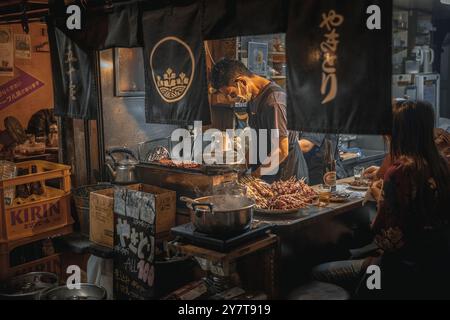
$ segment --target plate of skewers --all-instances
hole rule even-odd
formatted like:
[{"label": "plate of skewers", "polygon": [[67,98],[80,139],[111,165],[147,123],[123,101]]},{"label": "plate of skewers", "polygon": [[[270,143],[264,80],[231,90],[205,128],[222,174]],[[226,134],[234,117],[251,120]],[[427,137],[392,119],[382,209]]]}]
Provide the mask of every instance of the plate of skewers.
[{"label": "plate of skewers", "polygon": [[249,176],[246,176],[240,179],[239,184],[245,188],[248,196],[254,200],[256,204],[255,209],[255,215],[276,216],[294,214],[300,210],[310,207],[317,198],[318,196],[316,191],[305,183],[304,179],[299,180],[292,178],[284,181],[280,180],[269,184],[260,179]]}]

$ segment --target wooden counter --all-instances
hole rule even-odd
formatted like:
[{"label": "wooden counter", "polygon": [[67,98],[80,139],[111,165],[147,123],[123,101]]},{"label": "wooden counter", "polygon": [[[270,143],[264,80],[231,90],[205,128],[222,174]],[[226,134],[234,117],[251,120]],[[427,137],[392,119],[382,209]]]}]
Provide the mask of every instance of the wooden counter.
[{"label": "wooden counter", "polygon": [[[348,190],[352,192],[350,198],[345,203],[331,203],[325,207],[321,207],[313,206],[300,210],[296,213],[280,216],[275,214],[273,216],[264,215],[264,217],[255,213],[254,220],[257,223],[268,223],[277,225],[277,227],[287,227],[295,225],[304,225],[317,222],[320,218],[328,218],[362,207],[365,193],[365,191]],[[344,185],[353,180],[353,177],[342,179],[337,181],[337,185]]]}]

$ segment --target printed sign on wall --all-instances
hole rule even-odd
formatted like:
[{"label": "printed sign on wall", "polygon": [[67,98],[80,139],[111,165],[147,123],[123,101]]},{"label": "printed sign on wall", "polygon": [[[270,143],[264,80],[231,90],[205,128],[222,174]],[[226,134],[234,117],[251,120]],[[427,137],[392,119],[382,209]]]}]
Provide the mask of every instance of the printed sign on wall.
[{"label": "printed sign on wall", "polygon": [[0,28],[0,76],[14,76],[14,53],[13,40],[13,36],[12,32],[10,28]]},{"label": "printed sign on wall", "polygon": [[21,59],[31,59],[31,40],[30,35],[26,34],[14,34],[15,54],[16,58]]},{"label": "printed sign on wall", "polygon": [[114,227],[115,231],[114,238],[114,298],[120,300],[146,300],[154,297],[154,284],[155,271],[154,267],[155,229],[155,197],[153,194],[121,188],[116,190],[114,196]]},{"label": "printed sign on wall", "polygon": [[26,96],[34,92],[40,88],[44,85],[44,83],[18,68],[16,68],[16,76],[11,80],[1,85],[0,86],[0,110],[1,110],[15,103]]},{"label": "printed sign on wall", "polygon": [[349,1],[327,0],[290,1],[288,26],[286,38],[288,69],[287,85],[288,89],[288,129],[312,132],[322,132],[372,134],[382,134],[390,132],[392,115],[391,108],[391,72],[392,0],[357,0]]}]

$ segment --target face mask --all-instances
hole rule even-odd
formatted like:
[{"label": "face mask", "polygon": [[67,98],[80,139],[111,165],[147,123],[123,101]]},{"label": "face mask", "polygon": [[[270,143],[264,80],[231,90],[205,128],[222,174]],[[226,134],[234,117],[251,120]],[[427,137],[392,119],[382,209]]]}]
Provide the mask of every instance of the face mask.
[{"label": "face mask", "polygon": [[240,80],[238,83],[237,81],[238,92],[237,97],[240,101],[238,102],[244,103],[248,102],[251,100],[252,96],[251,92],[245,88],[245,91],[243,88],[245,87],[241,84]]}]

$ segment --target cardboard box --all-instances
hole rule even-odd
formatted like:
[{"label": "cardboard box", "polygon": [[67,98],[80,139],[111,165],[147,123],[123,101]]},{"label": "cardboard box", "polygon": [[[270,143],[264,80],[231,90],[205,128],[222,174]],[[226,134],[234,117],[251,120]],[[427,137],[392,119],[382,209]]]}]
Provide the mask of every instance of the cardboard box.
[{"label": "cardboard box", "polygon": [[[114,225],[113,227],[114,216],[113,212],[114,206],[114,188],[90,192],[90,240],[94,243],[108,247],[113,248],[114,232]],[[151,185],[141,184],[133,184],[125,187],[129,189],[154,194],[156,202],[156,235],[166,233],[175,225],[176,211],[176,192]]]}]

